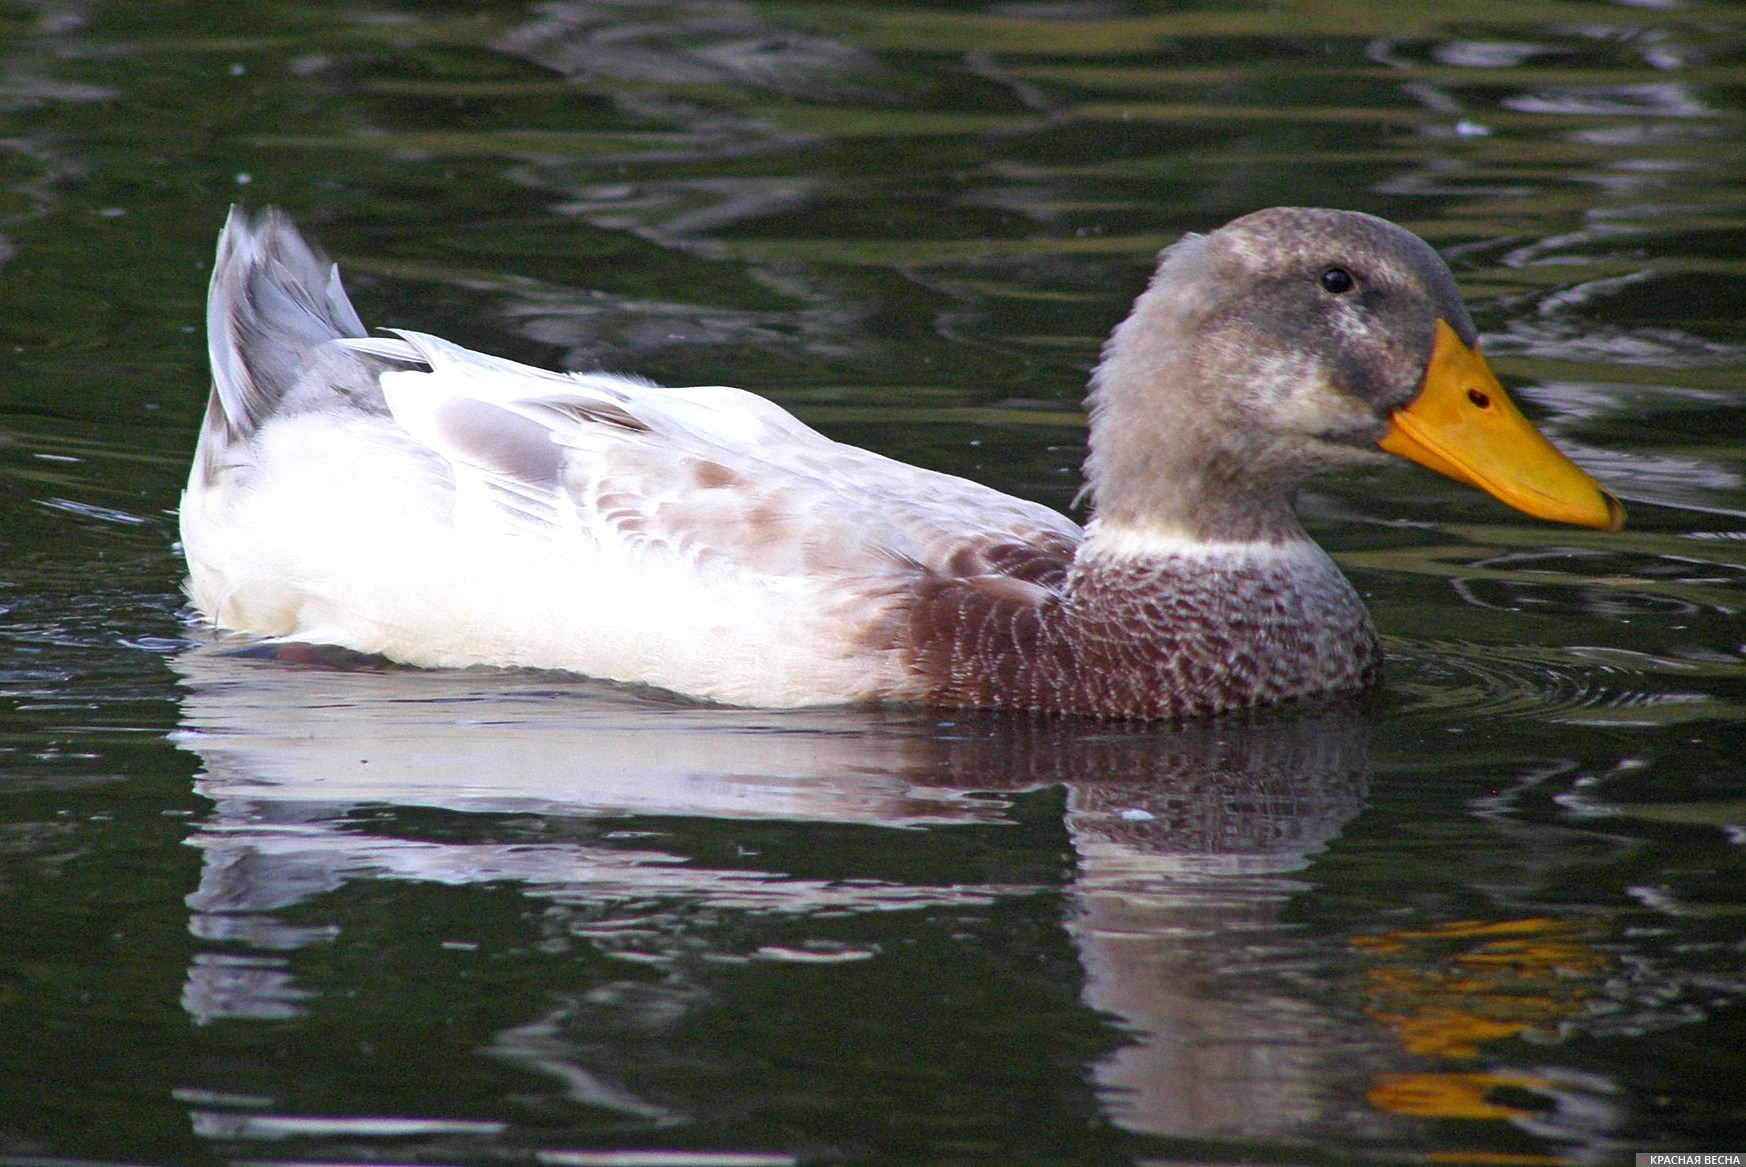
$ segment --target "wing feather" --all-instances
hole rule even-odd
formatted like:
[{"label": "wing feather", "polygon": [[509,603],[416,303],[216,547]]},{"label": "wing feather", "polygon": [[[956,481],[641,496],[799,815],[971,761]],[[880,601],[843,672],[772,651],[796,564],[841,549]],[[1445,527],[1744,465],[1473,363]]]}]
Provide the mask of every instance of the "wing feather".
[{"label": "wing feather", "polygon": [[550,527],[562,515],[580,536],[678,556],[695,563],[771,576],[890,577],[920,572],[953,577],[1003,576],[1052,591],[1081,535],[1077,526],[1054,511],[957,477],[917,468],[828,439],[764,398],[725,386],[665,388],[603,374],[558,374],[473,352],[415,332],[400,332],[400,341],[368,341],[374,355],[399,356],[404,342],[430,369],[383,374],[383,392],[396,419],[410,434],[454,464],[461,495],[490,500],[508,519]]}]

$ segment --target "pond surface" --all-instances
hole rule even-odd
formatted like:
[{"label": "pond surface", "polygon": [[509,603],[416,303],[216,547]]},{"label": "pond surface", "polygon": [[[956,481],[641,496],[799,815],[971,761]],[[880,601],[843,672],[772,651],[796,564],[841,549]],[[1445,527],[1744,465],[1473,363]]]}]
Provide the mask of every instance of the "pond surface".
[{"label": "pond surface", "polygon": [[[572,1167],[778,1167],[785,1164],[1624,1163],[1635,1150],[1746,1150],[1746,33],[1746,5],[1712,2],[844,3],[15,2],[0,12],[0,1163],[533,1163]],[[1165,243],[1271,203],[1344,205],[1402,220],[1450,257],[1499,373],[1556,440],[1627,500],[1632,524],[1617,535],[1548,527],[1409,465],[1317,481],[1300,510],[1374,608],[1391,678],[1378,700],[1169,728],[891,711],[764,713],[709,709],[557,675],[299,667],[225,654],[184,616],[174,514],[204,401],[203,296],[213,240],[230,201],[282,205],[341,262],[362,315],[535,363],[752,387],[835,436],[1067,509],[1079,484],[1084,376]]]}]

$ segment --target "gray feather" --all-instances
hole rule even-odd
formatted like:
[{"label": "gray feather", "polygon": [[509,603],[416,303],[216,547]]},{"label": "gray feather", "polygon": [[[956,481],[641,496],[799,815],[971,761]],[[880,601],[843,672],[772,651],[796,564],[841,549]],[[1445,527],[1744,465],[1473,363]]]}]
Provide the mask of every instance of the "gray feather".
[{"label": "gray feather", "polygon": [[387,411],[377,380],[389,368],[424,367],[414,354],[355,344],[367,331],[341,286],[337,266],[313,249],[283,213],[270,208],[251,220],[244,210],[233,206],[218,244],[208,300],[209,345],[214,380],[200,449],[200,464],[209,475],[242,456],[234,447],[247,443],[271,415],[319,409],[347,409],[385,415]]}]

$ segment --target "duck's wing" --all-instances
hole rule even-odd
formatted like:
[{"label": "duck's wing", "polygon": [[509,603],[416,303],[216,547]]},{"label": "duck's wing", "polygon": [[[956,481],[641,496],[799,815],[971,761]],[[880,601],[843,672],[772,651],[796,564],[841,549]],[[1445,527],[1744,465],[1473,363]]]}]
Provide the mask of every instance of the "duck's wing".
[{"label": "duck's wing", "polygon": [[[208,310],[214,386],[185,510],[203,514],[208,488],[253,478],[262,435],[281,421],[301,420],[301,449],[367,433],[381,474],[426,474],[425,459],[446,464],[452,476],[456,517],[475,531],[575,539],[739,571],[820,582],[925,574],[1055,586],[1081,534],[1058,513],[959,478],[915,468],[826,438],[763,397],[726,387],[664,388],[626,377],[555,373],[490,356],[417,332],[368,337],[330,262],[308,245],[284,214],[269,210],[253,218],[234,210],[219,243]],[[446,489],[431,483],[421,498],[438,503]]]},{"label": "duck's wing", "polygon": [[523,532],[557,531],[642,552],[680,556],[700,568],[825,581],[926,575],[1006,581],[1017,589],[1056,590],[1082,532],[1057,512],[957,477],[914,467],[826,438],[768,400],[727,386],[664,388],[620,377],[553,373],[477,353],[427,335],[403,331],[394,339],[350,339],[338,343],[393,366],[379,377],[386,404],[400,427],[455,467],[458,516]]}]

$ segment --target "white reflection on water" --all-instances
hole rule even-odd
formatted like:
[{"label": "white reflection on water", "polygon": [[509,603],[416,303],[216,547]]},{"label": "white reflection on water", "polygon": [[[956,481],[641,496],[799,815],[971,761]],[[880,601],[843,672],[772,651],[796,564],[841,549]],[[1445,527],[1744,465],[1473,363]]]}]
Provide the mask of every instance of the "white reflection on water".
[{"label": "white reflection on water", "polygon": [[[1091,1067],[1113,1120],[1134,1130],[1206,1137],[1301,1137],[1376,1125],[1360,1084],[1387,1042],[1332,1012],[1297,983],[1302,962],[1276,912],[1300,886],[1289,878],[1361,808],[1365,773],[1362,724],[1351,709],[1175,730],[945,720],[932,711],[771,713],[679,706],[553,676],[488,672],[334,671],[243,659],[202,647],[176,659],[186,685],[180,742],[203,759],[198,788],[215,806],[189,841],[204,853],[201,885],[188,897],[194,934],[250,949],[198,955],[189,970],[182,1003],[196,1020],[285,1018],[311,1007],[286,953],[338,939],[336,929],[288,922],[279,914],[360,878],[512,885],[557,909],[563,938],[627,960],[659,963],[695,946],[698,913],[859,914],[969,904],[1057,889],[1026,883],[898,883],[876,878],[800,879],[776,872],[714,869],[652,845],[432,840],[373,833],[359,809],[386,804],[479,813],[805,820],[905,828],[1004,821],[1010,804],[998,793],[1064,783],[1075,862],[1065,923],[1083,962],[1085,1004],[1115,1017],[1133,1040]],[[599,1001],[574,1002],[499,1032],[490,1054],[552,1077],[573,1100],[661,1124],[676,1117],[593,1065],[569,1036]],[[615,1017],[658,1040],[662,1024],[691,1006],[680,990],[626,982],[633,999],[608,1002]],[[878,960],[878,948],[835,942],[716,954],[727,961]],[[651,902],[684,908],[650,915]]]},{"label": "white reflection on water", "polygon": [[[1087,1067],[1107,1118],[1130,1131],[1176,1137],[1303,1142],[1340,1146],[1398,1135],[1411,1120],[1375,1102],[1375,1086],[1418,1064],[1326,972],[1329,945],[1280,921],[1281,908],[1306,886],[1292,878],[1362,809],[1367,772],[1363,721],[1346,705],[1174,728],[1026,721],[920,710],[764,712],[688,706],[551,674],[302,668],[199,647],[174,659],[185,685],[180,743],[203,760],[196,788],[215,805],[187,841],[204,854],[200,886],[188,896],[193,934],[225,948],[196,954],[187,973],[182,1006],[197,1021],[281,1021],[321,1007],[316,993],[298,984],[290,955],[300,948],[341,942],[339,927],[309,922],[309,905],[357,879],[510,886],[536,905],[552,952],[581,946],[628,965],[678,970],[699,959],[729,978],[735,966],[878,962],[882,943],[841,938],[841,921],[879,913],[985,906],[1003,897],[1065,893],[1065,928],[1080,958],[1083,1002],[1125,1030],[1127,1042]],[[675,832],[626,824],[602,836],[545,843],[519,829],[502,838],[411,837],[371,829],[371,812],[387,805],[528,818],[677,817],[834,823],[910,830],[1008,822],[1017,791],[1062,786],[1074,863],[1065,880],[912,882],[839,872],[828,880],[748,867],[721,869],[678,852]],[[655,1130],[694,1120],[683,1099],[652,1100],[624,1075],[614,1042],[671,1047],[692,1011],[710,1006],[711,990],[684,974],[654,980],[634,975],[528,1003],[527,1019],[500,1029],[482,1053],[545,1078],[566,1100]],[[1561,1145],[1604,1145],[1616,1109],[1575,1107],[1551,1075],[1531,1080],[1550,1107],[1505,1116]],[[242,1115],[201,1107],[197,1128],[215,1139],[268,1139],[304,1120],[251,1104]],[[831,922],[831,936],[764,944],[756,929],[721,925],[747,915]],[[751,1051],[668,1049],[728,1066]]]},{"label": "white reflection on water", "polygon": [[1374,1065],[1371,1038],[1293,982],[1305,959],[1278,920],[1278,910],[1303,886],[1290,879],[1360,809],[1364,777],[1363,742],[1355,722],[1334,719],[1234,735],[1213,749],[1181,755],[1159,777],[1168,787],[1069,782],[1068,822],[1079,864],[1071,895],[1078,909],[1069,921],[1085,969],[1085,1002],[1122,1020],[1135,1039],[1094,1066],[1112,1119],[1138,1130],[1216,1138],[1269,1139],[1352,1133],[1370,1117],[1355,1108],[1342,1114],[1330,1101],[1363,1097],[1362,1080]]}]

